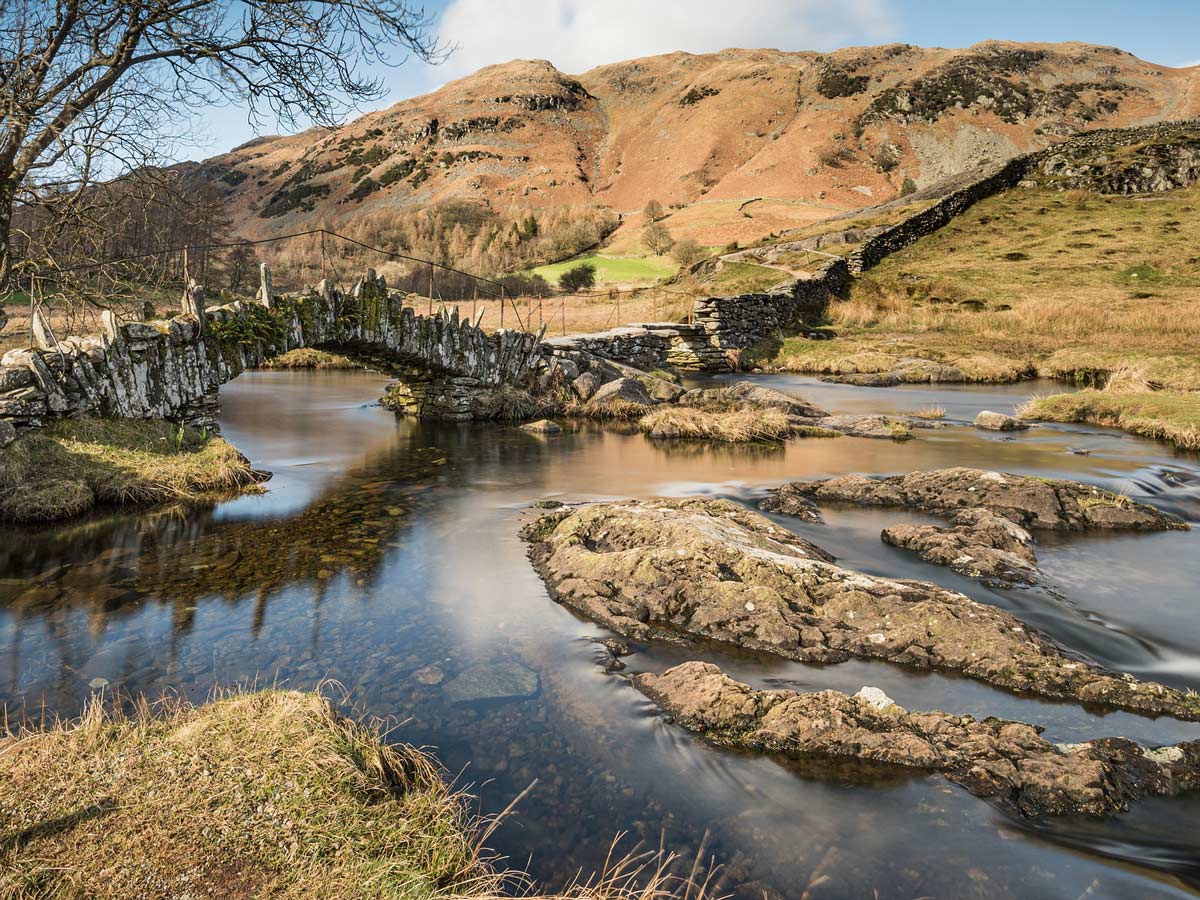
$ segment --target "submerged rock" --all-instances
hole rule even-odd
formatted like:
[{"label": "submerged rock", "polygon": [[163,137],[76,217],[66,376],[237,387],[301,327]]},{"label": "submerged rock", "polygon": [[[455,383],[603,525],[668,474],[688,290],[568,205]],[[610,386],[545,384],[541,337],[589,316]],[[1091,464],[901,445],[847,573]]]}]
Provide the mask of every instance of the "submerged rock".
[{"label": "submerged rock", "polygon": [[1081,814],[1103,816],[1128,809],[1133,800],[1152,795],[1173,795],[1200,789],[1200,740],[1151,751],[1123,738],[1105,738],[1060,748],[1043,739],[1035,727],[1018,722],[933,712],[911,712],[891,702],[880,690],[865,688],[854,696],[831,690],[805,694],[787,690],[758,691],[725,675],[716,665],[690,661],[658,675],[634,675],[633,683],[682,725],[724,746],[804,757],[863,760],[939,773],[978,796],[987,798],[1026,816]]},{"label": "submerged rock", "polygon": [[678,641],[697,638],[724,642],[804,661],[835,662],[853,658],[877,658],[924,669],[955,671],[1008,690],[1200,721],[1200,699],[1159,684],[1111,674],[1066,656],[1010,614],[931,583],[875,577],[837,566],[830,555],[812,543],[729,501],[698,498],[604,503],[547,513],[524,529],[532,561],[554,598],[628,638]]},{"label": "submerged rock", "polygon": [[555,422],[547,419],[542,419],[522,425],[520,430],[536,433],[557,433],[562,431],[562,427]]},{"label": "submerged rock", "polygon": [[1188,528],[1187,524],[1148,505],[1132,501],[1128,497],[1079,482],[1045,479],[963,467],[955,467],[880,478],[852,475],[811,482],[794,482],[787,486],[790,492],[819,501],[831,501],[880,506],[890,506],[936,513],[955,513],[966,508],[983,508],[1004,517],[1027,529],[1071,530],[1102,529],[1160,530]]},{"label": "submerged rock", "polygon": [[1026,430],[1030,427],[1029,423],[1017,417],[992,411],[981,411],[976,417],[973,423],[975,427],[985,430],[1002,431]]},{"label": "submerged rock", "polygon": [[445,685],[444,692],[452,703],[466,703],[487,700],[518,699],[535,696],[539,689],[539,675],[519,662],[503,660],[475,665],[465,669]]},{"label": "submerged rock", "polygon": [[1036,584],[1036,556],[1033,549],[1033,539],[1029,532],[1010,520],[983,508],[973,508],[957,513],[950,527],[905,524],[885,528],[881,535],[883,542],[916,551],[921,558],[930,563],[949,567],[962,574],[998,582]]},{"label": "submerged rock", "polygon": [[878,415],[835,415],[813,420],[813,424],[819,427],[855,437],[876,438],[899,440],[907,440],[913,438],[911,427],[933,427],[933,423],[917,423],[907,419]]}]

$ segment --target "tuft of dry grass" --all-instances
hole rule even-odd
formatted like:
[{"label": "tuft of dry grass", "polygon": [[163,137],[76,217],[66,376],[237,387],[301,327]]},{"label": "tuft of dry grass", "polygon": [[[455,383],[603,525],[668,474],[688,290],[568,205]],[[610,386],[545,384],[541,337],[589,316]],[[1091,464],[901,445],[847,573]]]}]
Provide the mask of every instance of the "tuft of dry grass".
[{"label": "tuft of dry grass", "polygon": [[716,411],[693,407],[665,406],[654,410],[642,417],[638,424],[642,431],[654,438],[672,438],[703,439],[734,443],[784,440],[793,433],[788,415],[782,410],[744,407]]},{"label": "tuft of dry grass", "polygon": [[350,358],[337,354],[311,348],[298,348],[282,354],[268,361],[263,368],[272,369],[305,369],[328,370],[362,369],[366,367]]},{"label": "tuft of dry grass", "polygon": [[378,729],[337,716],[328,700],[311,693],[269,690],[229,694],[199,708],[176,702],[152,708],[143,699],[128,712],[93,699],[80,719],[0,737],[0,774],[6,787],[0,798],[0,895],[119,898],[150,895],[319,897],[427,897],[495,892],[502,884],[481,858],[463,799],[447,787],[433,761],[412,747],[383,744]]},{"label": "tuft of dry grass", "polygon": [[628,421],[640,418],[646,414],[647,406],[641,403],[620,399],[615,399],[605,403],[599,404],[589,401],[585,403],[572,398],[563,406],[563,415],[570,417],[575,417],[599,420],[620,421]]},{"label": "tuft of dry grass", "polygon": [[[381,722],[345,719],[320,693],[271,689],[252,692],[223,692],[199,707],[172,698],[156,703],[94,698],[79,719],[0,732],[0,896],[110,899],[148,896],[313,898],[415,900],[536,896],[526,875],[497,869],[484,845],[504,815],[485,820],[470,815],[470,797],[448,785],[434,759],[412,746],[385,743]],[[574,881],[559,897],[579,900],[706,900],[714,872],[694,864],[686,875],[675,874],[680,861],[663,850],[616,852],[618,836],[608,859],[596,875]]]},{"label": "tuft of dry grass", "polygon": [[229,493],[252,486],[263,479],[240,453],[223,439],[197,429],[160,420],[115,420],[85,418],[55,422],[43,429],[27,432],[0,452],[0,519],[18,522],[42,522],[74,517],[100,504],[139,505],[194,499],[204,495]]},{"label": "tuft of dry grass", "polygon": [[918,409],[905,414],[912,417],[927,420],[939,420],[945,417],[945,409],[941,406],[935,406]]}]

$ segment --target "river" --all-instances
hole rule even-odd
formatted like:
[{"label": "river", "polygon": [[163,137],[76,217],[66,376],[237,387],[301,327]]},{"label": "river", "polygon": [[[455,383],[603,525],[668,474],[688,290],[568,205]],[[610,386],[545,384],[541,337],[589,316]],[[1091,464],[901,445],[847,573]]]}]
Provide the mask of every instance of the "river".
[{"label": "river", "polygon": [[[741,900],[781,897],[1176,897],[1200,895],[1200,797],[1143,800],[1120,818],[1016,821],[937,776],[753,757],[715,748],[661,719],[623,676],[702,657],[755,686],[848,690],[876,685],[905,707],[1008,717],[1035,723],[1055,742],[1119,735],[1157,744],[1200,737],[1200,725],[1018,697],[970,680],[863,661],[821,667],[714,648],[636,646],[625,673],[606,674],[599,664],[603,631],[552,602],[526,559],[516,528],[530,501],[709,494],[749,503],[780,481],[857,472],[881,474],[961,464],[1093,482],[1200,522],[1200,458],[1110,430],[1056,425],[1013,435],[981,432],[966,425],[980,409],[1008,410],[1042,385],[855,388],[788,376],[755,376],[837,412],[897,412],[942,405],[949,424],[905,443],[851,438],[794,440],[778,448],[661,443],[601,426],[542,436],[507,427],[434,425],[398,419],[373,404],[386,380],[366,372],[249,372],[222,389],[224,436],[275,475],[266,494],[215,505],[102,515],[52,529],[4,531],[0,544],[0,702],[29,714],[75,714],[96,689],[179,694],[200,701],[217,685],[250,684],[311,688],[323,683],[353,709],[400,722],[392,738],[431,748],[460,784],[472,786],[482,813],[498,812],[536,779],[536,784],[490,841],[497,851],[551,889],[599,866],[617,834],[625,851],[640,842],[720,865],[725,889]],[[1043,588],[997,591],[880,542],[885,524],[920,518],[899,511],[833,509],[823,525],[777,519],[864,572],[935,581],[1011,611],[1084,659],[1177,686],[1200,689],[1200,532],[1041,538]]]}]

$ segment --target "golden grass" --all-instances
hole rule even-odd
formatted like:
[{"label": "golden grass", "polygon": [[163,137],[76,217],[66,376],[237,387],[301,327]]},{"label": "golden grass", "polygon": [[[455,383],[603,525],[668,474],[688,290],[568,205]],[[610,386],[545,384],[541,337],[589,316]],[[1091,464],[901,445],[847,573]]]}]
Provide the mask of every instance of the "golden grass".
[{"label": "golden grass", "polygon": [[[469,796],[448,786],[434,759],[409,745],[384,743],[380,722],[357,722],[341,717],[319,693],[273,690],[224,693],[198,708],[179,701],[90,702],[80,719],[0,733],[0,896],[110,899],[151,896],[312,898],[417,900],[535,896],[524,874],[498,870],[483,845],[503,816],[484,821],[469,814]],[[576,880],[558,896],[580,900],[706,900],[713,871],[693,865],[688,876],[675,875],[676,857],[661,850],[618,854],[614,852],[594,877]]]},{"label": "golden grass", "polygon": [[432,760],[411,747],[384,745],[375,729],[338,717],[328,702],[315,694],[272,690],[227,696],[199,708],[174,703],[152,711],[143,701],[129,715],[92,701],[80,720],[0,739],[0,771],[5,788],[0,797],[0,895],[119,898],[161,895],[311,897],[437,897],[452,893],[490,893],[500,886],[480,857],[462,798],[448,790]]},{"label": "golden grass", "polygon": [[663,406],[652,411],[641,418],[638,424],[642,431],[654,438],[676,438],[713,440],[732,443],[786,440],[793,432],[788,415],[779,409],[744,407],[714,411],[695,407]]},{"label": "golden grass", "polygon": [[1119,428],[1134,434],[1165,441],[1183,449],[1200,450],[1200,393],[1167,391],[1149,392],[1108,391],[1088,389],[1073,393],[1030,398],[1018,411],[1019,417],[1049,421],[1083,423]]},{"label": "golden grass", "polygon": [[259,479],[247,460],[223,439],[195,429],[159,420],[111,420],[86,418],[56,422],[43,429],[27,432],[0,452],[0,518],[20,522],[52,521],[78,515],[100,504],[135,505],[192,499],[206,494],[225,493],[255,484]]},{"label": "golden grass", "polygon": [[918,409],[905,414],[909,416],[925,420],[939,420],[945,417],[945,407],[936,406]]},{"label": "golden grass", "polygon": [[[1143,199],[1036,189],[1015,189],[981,202],[946,227],[890,257],[856,281],[847,300],[833,303],[828,316],[839,337],[825,342],[787,340],[759,365],[832,374],[849,363],[859,371],[886,371],[899,357],[916,356],[957,365],[973,380],[1012,380],[1034,371],[1047,376],[1102,383],[1112,371],[1131,363],[1144,367],[1146,379],[1177,390],[1200,390],[1200,258],[1194,250],[1200,243],[1200,187]],[[872,354],[874,369],[866,369],[865,354]]]},{"label": "golden grass", "polygon": [[311,348],[298,348],[282,354],[268,361],[263,368],[272,369],[305,369],[330,370],[363,369],[363,365],[345,356]]}]

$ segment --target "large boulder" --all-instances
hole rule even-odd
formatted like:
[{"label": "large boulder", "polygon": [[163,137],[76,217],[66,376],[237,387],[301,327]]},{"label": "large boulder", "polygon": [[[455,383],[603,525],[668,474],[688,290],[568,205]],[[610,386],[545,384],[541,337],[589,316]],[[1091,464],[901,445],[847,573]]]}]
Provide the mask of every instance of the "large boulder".
[{"label": "large boulder", "polygon": [[654,401],[643,384],[638,379],[622,377],[601,385],[592,396],[589,402],[596,407],[609,406],[616,403],[641,405],[648,407],[653,405]]},{"label": "large boulder", "polygon": [[602,383],[600,376],[595,372],[590,370],[581,374],[571,382],[571,388],[575,395],[583,402],[590,400]]}]

